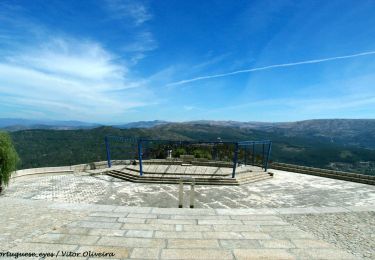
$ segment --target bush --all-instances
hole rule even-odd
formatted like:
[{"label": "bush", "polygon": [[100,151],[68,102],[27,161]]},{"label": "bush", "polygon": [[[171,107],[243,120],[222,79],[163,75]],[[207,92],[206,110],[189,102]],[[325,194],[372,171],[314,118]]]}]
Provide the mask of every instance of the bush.
[{"label": "bush", "polygon": [[6,133],[4,132],[0,132],[0,188],[2,184],[7,185],[8,185],[10,177],[12,172],[16,170],[16,167],[19,160],[19,158],[11,140],[10,136]]}]

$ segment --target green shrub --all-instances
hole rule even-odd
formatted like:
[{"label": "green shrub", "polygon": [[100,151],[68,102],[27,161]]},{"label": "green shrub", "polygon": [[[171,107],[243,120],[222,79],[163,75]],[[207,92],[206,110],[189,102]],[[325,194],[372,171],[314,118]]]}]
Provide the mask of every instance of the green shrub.
[{"label": "green shrub", "polygon": [[19,160],[19,158],[11,140],[10,136],[6,133],[4,132],[0,132],[0,187],[2,185],[1,184],[8,185],[10,177],[12,172],[16,170],[16,167]]}]

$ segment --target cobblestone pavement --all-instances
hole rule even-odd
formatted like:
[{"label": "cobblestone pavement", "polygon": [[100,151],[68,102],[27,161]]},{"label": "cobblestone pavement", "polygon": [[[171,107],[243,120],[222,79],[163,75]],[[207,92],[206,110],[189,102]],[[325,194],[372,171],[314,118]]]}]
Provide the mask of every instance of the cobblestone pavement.
[{"label": "cobblestone pavement", "polygon": [[[278,208],[282,207],[343,206],[358,206],[375,204],[375,186],[294,173],[282,171],[272,170],[275,176],[271,179],[238,186],[196,186],[196,207],[201,208],[258,208],[269,207]],[[165,184],[150,184],[132,183],[116,179],[105,175],[89,176],[76,176],[72,174],[68,175],[29,177],[20,177],[6,189],[4,196],[12,198],[24,198],[38,200],[47,200],[59,202],[82,203],[95,203],[117,205],[161,207],[177,207],[178,186]],[[186,192],[186,206],[188,202],[188,192],[189,187],[185,186]]]},{"label": "cobblestone pavement", "polygon": [[[95,204],[74,204],[45,201],[18,199],[0,196],[0,207],[2,211],[0,216],[1,230],[8,227],[8,235],[1,234],[2,240],[0,253],[4,255],[14,253],[34,253],[38,255],[35,259],[42,259],[40,253],[54,254],[53,259],[68,259],[62,255],[67,254],[84,259],[92,259],[100,253],[107,256],[107,259],[361,259],[331,244],[318,239],[311,233],[292,225],[283,219],[283,212],[300,216],[300,208],[274,209],[191,209],[114,206]],[[315,214],[323,214],[327,211],[336,212],[346,211],[350,212],[365,210],[375,211],[375,207],[362,207],[332,208],[303,208]],[[28,218],[20,217],[21,212]],[[17,259],[32,259],[21,257]]]},{"label": "cobblestone pavement", "polygon": [[316,237],[335,245],[346,250],[347,251],[365,259],[375,259],[375,212],[346,212],[344,213],[316,214],[298,215],[284,215],[282,218],[293,225],[307,232],[311,233]]}]

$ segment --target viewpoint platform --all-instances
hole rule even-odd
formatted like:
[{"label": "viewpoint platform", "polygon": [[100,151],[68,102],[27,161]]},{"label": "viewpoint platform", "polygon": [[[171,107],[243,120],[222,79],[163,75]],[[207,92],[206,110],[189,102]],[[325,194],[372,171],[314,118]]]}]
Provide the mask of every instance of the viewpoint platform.
[{"label": "viewpoint platform", "polygon": [[[236,185],[195,185],[194,209],[189,208],[190,187],[185,186],[183,208],[179,208],[179,183],[144,183],[127,181],[107,174],[117,167],[132,167],[128,165],[116,165],[110,168],[105,167],[106,162],[85,165],[21,170],[16,173],[9,186],[0,197],[0,229],[1,253],[48,253],[56,259],[66,259],[62,252],[84,259],[374,259],[375,209],[375,186],[290,172],[268,169],[273,176],[264,180]],[[148,171],[156,166],[144,167],[146,177]]]}]

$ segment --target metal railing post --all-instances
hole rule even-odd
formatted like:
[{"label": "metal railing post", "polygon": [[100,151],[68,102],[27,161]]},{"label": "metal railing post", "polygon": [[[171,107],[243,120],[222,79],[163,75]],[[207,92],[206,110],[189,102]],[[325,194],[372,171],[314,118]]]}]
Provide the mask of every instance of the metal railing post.
[{"label": "metal railing post", "polygon": [[143,174],[142,167],[142,139],[139,139],[138,142],[138,154],[139,164],[140,176],[144,175]]},{"label": "metal railing post", "polygon": [[107,136],[105,136],[106,153],[107,157],[107,163],[109,168],[111,168],[111,161],[110,152],[110,148],[109,141]]},{"label": "metal railing post", "polygon": [[262,146],[262,167],[265,168],[265,143],[263,143]]},{"label": "metal railing post", "polygon": [[271,142],[270,140],[268,150],[266,163],[265,170],[266,172],[268,169],[268,164],[271,153],[272,144],[272,140]]},{"label": "metal railing post", "polygon": [[247,164],[247,151],[248,147],[247,144],[244,148],[244,155],[245,159],[244,157],[244,163],[246,167]]},{"label": "metal railing post", "polygon": [[239,147],[238,143],[239,142],[235,143],[235,148],[233,162],[233,167],[232,178],[235,178],[236,166],[237,166],[238,158],[238,151]]},{"label": "metal railing post", "polygon": [[253,143],[252,152],[252,164],[254,167],[255,163],[255,143]]}]

